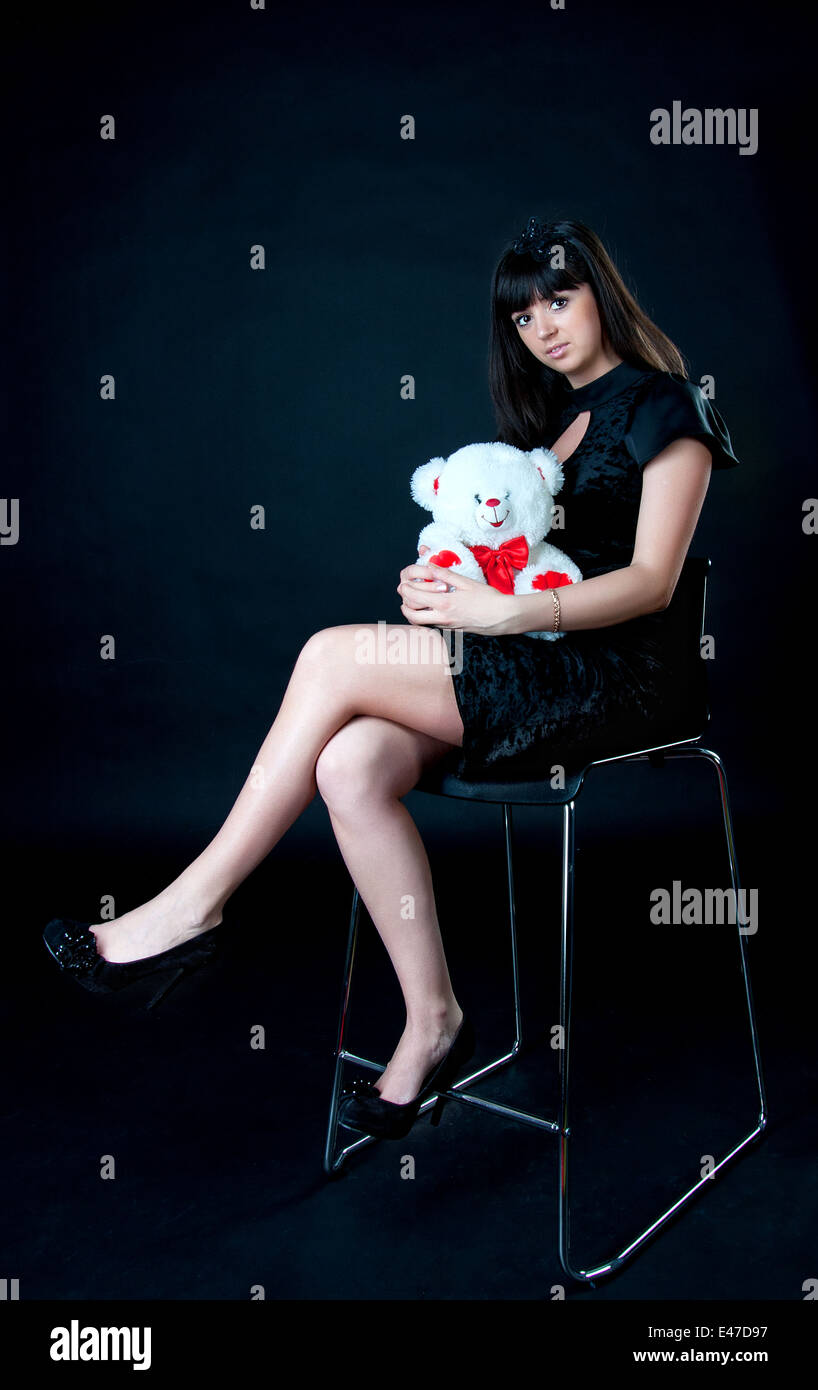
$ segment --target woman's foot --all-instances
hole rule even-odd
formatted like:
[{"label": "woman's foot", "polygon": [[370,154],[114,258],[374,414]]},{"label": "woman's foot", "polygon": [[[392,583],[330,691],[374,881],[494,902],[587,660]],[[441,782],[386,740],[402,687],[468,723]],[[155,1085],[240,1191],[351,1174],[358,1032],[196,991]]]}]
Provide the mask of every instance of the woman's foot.
[{"label": "woman's foot", "polygon": [[433,1022],[423,1026],[417,1025],[411,1029],[407,1026],[387,1067],[374,1084],[383,1100],[398,1104],[406,1104],[415,1099],[427,1074],[448,1052],[464,1016],[459,1006],[455,1006]]},{"label": "woman's foot", "polygon": [[172,884],[151,900],[118,918],[89,927],[96,937],[98,954],[111,963],[125,963],[159,954],[199,935],[222,922],[221,906],[211,909],[202,908],[180,892],[176,886]]}]

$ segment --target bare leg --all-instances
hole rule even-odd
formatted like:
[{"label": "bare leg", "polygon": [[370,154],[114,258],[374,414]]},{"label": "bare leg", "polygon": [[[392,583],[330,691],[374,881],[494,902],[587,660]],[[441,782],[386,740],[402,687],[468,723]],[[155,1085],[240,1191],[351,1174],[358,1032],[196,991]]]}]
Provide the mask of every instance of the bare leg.
[{"label": "bare leg", "polygon": [[[343,625],[319,631],[308,640],[299,655],[275,721],[260,748],[250,773],[224,824],[204,851],[157,897],[112,922],[95,924],[98,949],[108,961],[121,962],[153,955],[194,936],[222,920],[222,908],[233,892],[274,846],[316,793],[315,764],[326,743],[358,714],[382,717],[453,746],[460,746],[463,732],[441,634],[436,629],[397,625],[406,658],[387,662],[363,659],[362,636],[368,628],[374,645],[377,625]],[[389,647],[390,653],[400,655],[400,646]]]},{"label": "bare leg", "polygon": [[452,745],[381,718],[362,716],[349,721],[325,746],[316,764],[317,786],[329,809],[333,829],[346,864],[386,948],[396,972],[406,1003],[406,1025],[396,1051],[376,1085],[384,1099],[403,1105],[416,1097],[425,1074],[445,1055],[464,1015],[453,993],[437,919],[429,863],[416,826],[400,798],[415,785],[426,763],[441,756]]}]

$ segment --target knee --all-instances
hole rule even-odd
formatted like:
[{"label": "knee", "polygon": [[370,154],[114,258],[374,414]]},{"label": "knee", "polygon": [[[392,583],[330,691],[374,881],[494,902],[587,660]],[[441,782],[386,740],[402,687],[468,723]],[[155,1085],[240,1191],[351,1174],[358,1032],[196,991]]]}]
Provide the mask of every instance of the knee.
[{"label": "knee", "polygon": [[339,809],[343,806],[360,805],[363,801],[382,796],[388,791],[387,782],[388,765],[384,758],[381,742],[373,727],[378,721],[361,716],[350,721],[329,740],[318,757],[315,767],[316,786],[327,805]]},{"label": "knee", "polygon": [[298,655],[297,662],[302,667],[306,666],[318,671],[325,671],[330,668],[337,659],[341,644],[340,635],[342,628],[331,627],[319,630],[312,634],[303,645]]}]

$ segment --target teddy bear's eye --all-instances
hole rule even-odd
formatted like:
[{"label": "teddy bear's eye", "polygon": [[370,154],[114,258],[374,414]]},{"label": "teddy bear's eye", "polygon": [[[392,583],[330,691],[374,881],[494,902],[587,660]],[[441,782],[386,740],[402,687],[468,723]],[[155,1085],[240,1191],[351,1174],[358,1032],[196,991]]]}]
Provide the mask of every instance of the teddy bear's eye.
[{"label": "teddy bear's eye", "polygon": [[479,494],[475,494],[474,497],[476,502],[479,504],[481,500]]}]

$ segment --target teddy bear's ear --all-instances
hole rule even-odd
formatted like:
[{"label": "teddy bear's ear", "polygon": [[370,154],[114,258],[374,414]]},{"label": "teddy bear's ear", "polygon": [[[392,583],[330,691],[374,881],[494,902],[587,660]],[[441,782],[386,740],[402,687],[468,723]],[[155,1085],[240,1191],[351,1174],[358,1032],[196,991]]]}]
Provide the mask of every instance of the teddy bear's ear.
[{"label": "teddy bear's ear", "polygon": [[557,456],[552,450],[541,448],[536,448],[529,452],[529,457],[551,492],[552,496],[556,495],[564,485],[564,477],[561,464]]},{"label": "teddy bear's ear", "polygon": [[439,477],[446,463],[445,459],[438,457],[417,468],[410,481],[410,488],[413,499],[423,508],[432,511],[436,505]]}]

